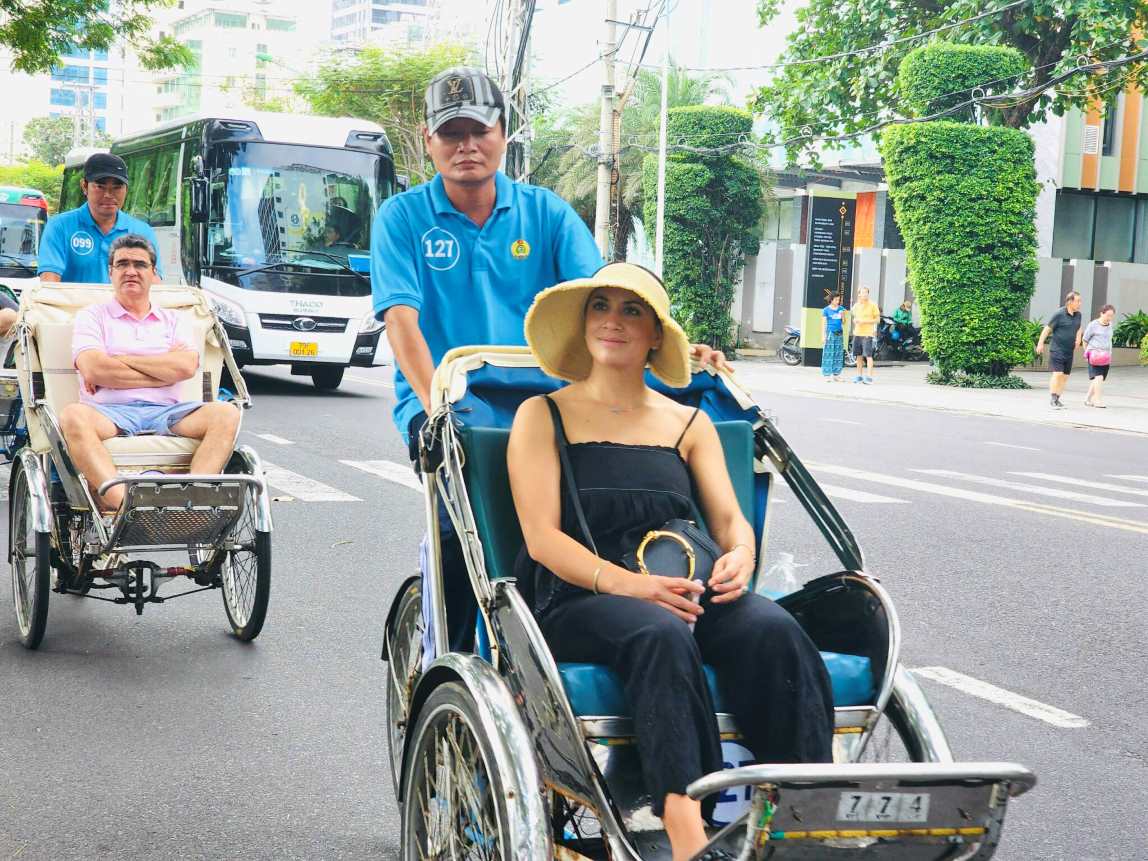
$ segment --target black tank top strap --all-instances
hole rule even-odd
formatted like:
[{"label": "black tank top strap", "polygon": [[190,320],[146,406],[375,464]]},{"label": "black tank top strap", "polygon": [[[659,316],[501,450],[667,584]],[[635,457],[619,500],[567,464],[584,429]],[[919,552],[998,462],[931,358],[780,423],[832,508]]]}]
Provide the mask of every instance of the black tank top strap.
[{"label": "black tank top strap", "polygon": [[678,448],[683,440],[685,436],[701,409],[699,405],[694,411],[684,428],[680,436],[674,444],[673,448]]},{"label": "black tank top strap", "polygon": [[560,446],[568,445],[568,440],[565,431],[561,413],[556,403],[551,399],[549,395],[542,395],[551,413],[556,439]]}]

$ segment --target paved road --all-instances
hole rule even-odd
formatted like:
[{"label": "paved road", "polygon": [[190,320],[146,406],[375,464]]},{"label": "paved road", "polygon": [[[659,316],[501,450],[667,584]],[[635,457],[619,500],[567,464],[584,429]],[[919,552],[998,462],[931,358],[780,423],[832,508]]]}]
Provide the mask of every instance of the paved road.
[{"label": "paved road", "polygon": [[[219,596],[210,593],[148,610],[138,620],[128,609],[54,595],[46,641],[37,654],[18,646],[7,587],[0,599],[0,859],[163,858],[387,858],[396,855],[398,820],[384,763],[380,634],[390,595],[411,567],[422,517],[416,492],[377,473],[407,481],[404,451],[388,421],[393,397],[386,372],[356,370],[336,395],[317,394],[306,380],[271,370],[250,375],[257,406],[245,419],[244,434],[271,464],[277,499],[273,598],[267,628],[247,647],[230,639]],[[1013,806],[1000,859],[1125,859],[1143,856],[1136,827],[1148,802],[1145,742],[1144,548],[1148,545],[1148,466],[1142,437],[1034,425],[906,408],[761,394],[789,441],[825,482],[898,605],[905,634],[905,662],[938,676],[992,683],[1006,706],[927,679],[923,681],[961,759],[1011,759],[1033,766],[1043,782]],[[771,522],[770,563],[790,554],[801,578],[830,570],[832,560],[783,488]],[[1075,721],[1047,712],[1032,718],[1020,696],[1056,707]],[[1053,481],[1049,476],[1111,485],[1093,488]]]}]

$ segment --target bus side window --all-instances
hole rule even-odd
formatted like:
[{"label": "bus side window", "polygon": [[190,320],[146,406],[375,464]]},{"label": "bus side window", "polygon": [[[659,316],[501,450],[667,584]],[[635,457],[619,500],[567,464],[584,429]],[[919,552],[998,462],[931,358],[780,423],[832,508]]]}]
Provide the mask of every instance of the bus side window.
[{"label": "bus side window", "polygon": [[158,151],[155,155],[155,176],[153,193],[151,197],[148,220],[152,226],[175,226],[176,184],[176,170],[179,151],[178,144],[173,148],[169,148]]},{"label": "bus side window", "polygon": [[155,151],[147,151],[134,156],[128,156],[127,162],[129,179],[127,196],[125,201],[124,208],[129,214],[144,220],[149,220],[150,214],[150,204],[153,191],[152,182],[154,171]]}]

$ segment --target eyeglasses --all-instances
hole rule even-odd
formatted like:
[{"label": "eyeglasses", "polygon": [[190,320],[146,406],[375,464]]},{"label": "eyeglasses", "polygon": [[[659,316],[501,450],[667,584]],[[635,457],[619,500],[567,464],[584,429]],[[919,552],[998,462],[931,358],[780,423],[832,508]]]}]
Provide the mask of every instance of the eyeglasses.
[{"label": "eyeglasses", "polygon": [[152,265],[150,261],[132,260],[120,260],[112,264],[112,268],[120,272],[124,272],[130,269],[143,272],[151,269]]}]

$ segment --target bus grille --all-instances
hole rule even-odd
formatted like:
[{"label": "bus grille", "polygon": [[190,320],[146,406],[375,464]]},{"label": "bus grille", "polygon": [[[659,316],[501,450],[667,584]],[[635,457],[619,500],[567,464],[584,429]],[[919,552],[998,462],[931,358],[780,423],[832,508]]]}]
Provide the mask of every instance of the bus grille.
[{"label": "bus grille", "polygon": [[[348,322],[348,318],[311,316],[302,315],[296,316],[260,314],[259,317],[262,328],[269,330],[279,330],[304,332],[341,333],[345,331]],[[314,327],[303,328],[308,325],[304,322],[296,326],[296,321],[314,321]]]}]

